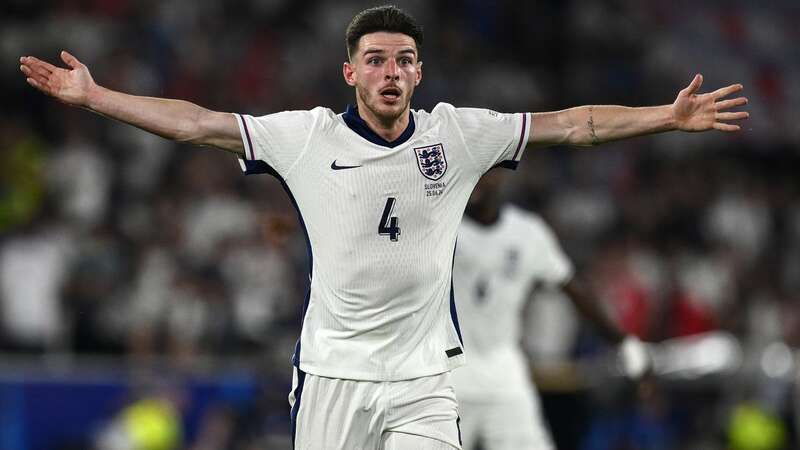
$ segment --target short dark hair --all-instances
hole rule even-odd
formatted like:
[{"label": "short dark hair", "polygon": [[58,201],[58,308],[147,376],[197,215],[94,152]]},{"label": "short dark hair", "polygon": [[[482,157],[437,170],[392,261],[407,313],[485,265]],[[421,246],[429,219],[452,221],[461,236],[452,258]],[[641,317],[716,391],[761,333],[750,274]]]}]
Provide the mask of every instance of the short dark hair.
[{"label": "short dark hair", "polygon": [[385,5],[364,10],[357,14],[348,25],[346,32],[346,41],[348,57],[352,56],[356,49],[360,38],[366,34],[383,31],[401,33],[413,38],[416,44],[418,53],[423,45],[423,30],[413,17],[398,7],[391,5]]}]

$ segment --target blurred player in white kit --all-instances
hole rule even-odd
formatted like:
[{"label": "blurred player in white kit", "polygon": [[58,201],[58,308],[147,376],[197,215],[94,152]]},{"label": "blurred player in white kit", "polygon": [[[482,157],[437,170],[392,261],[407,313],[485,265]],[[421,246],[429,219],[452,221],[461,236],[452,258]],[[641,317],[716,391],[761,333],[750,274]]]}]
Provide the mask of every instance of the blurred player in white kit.
[{"label": "blurred player in white kit", "polygon": [[454,286],[465,349],[469,351],[468,363],[452,372],[459,405],[464,450],[474,450],[479,442],[484,450],[551,450],[555,448],[540,408],[538,393],[532,381],[527,358],[521,345],[524,311],[534,288],[543,284],[562,288],[581,314],[595,326],[597,331],[611,343],[620,347],[620,362],[624,373],[631,377],[639,377],[648,367],[647,349],[637,338],[623,334],[604,314],[600,305],[589,295],[560,246],[552,230],[538,215],[502,202],[502,173],[495,170],[484,175],[471,196],[459,232],[453,276]]}]

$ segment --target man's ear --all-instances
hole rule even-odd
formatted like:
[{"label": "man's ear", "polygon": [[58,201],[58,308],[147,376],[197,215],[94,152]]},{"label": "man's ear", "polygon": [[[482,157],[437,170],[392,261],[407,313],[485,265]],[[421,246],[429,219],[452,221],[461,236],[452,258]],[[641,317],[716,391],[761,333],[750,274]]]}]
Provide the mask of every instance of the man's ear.
[{"label": "man's ear", "polygon": [[424,64],[420,60],[417,64],[417,71],[415,83],[415,87],[419,85],[422,79],[422,65]]},{"label": "man's ear", "polygon": [[348,61],[343,63],[343,76],[346,83],[351,86],[356,86],[357,77],[355,69],[352,64]]}]

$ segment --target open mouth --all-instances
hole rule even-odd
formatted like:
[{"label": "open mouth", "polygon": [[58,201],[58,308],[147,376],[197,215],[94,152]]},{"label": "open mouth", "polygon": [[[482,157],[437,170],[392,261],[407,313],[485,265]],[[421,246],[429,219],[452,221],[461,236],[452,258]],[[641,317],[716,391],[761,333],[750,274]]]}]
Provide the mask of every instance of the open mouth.
[{"label": "open mouth", "polygon": [[395,101],[400,98],[401,93],[400,89],[396,87],[389,87],[382,89],[379,93],[381,96],[383,98],[390,101]]}]

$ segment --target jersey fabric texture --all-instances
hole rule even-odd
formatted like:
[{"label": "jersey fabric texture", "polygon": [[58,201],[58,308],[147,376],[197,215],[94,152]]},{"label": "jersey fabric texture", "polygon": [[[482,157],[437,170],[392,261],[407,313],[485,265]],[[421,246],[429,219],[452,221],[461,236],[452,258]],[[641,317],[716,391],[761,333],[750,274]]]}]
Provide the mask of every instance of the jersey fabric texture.
[{"label": "jersey fabric texture", "polygon": [[303,325],[292,363],[304,372],[323,377],[372,381],[400,381],[442,373],[463,364],[464,356],[452,289],[452,264],[458,227],[468,198],[479,177],[493,166],[514,167],[521,157],[531,129],[530,114],[502,114],[482,109],[458,108],[440,102],[431,112],[412,110],[407,131],[395,142],[386,142],[369,129],[353,107],[342,115],[325,108],[277,113],[261,117],[236,114],[245,148],[243,167],[247,173],[268,172],[280,178],[297,208],[308,239],[311,264],[309,293],[305,303]]}]

